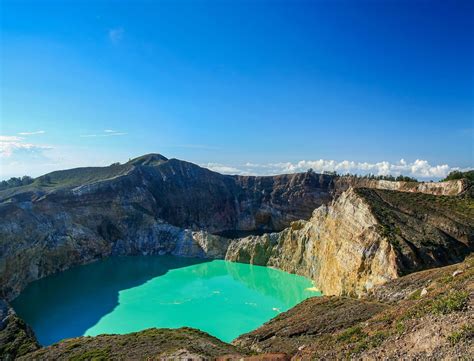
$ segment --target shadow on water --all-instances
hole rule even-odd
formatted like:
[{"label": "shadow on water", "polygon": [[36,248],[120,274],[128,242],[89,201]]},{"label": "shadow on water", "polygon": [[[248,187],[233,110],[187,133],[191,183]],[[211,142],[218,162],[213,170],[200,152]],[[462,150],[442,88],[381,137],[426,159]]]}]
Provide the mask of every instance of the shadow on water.
[{"label": "shadow on water", "polygon": [[15,311],[33,327],[41,344],[48,345],[65,338],[81,336],[105,315],[111,312],[118,304],[119,291],[138,286],[155,277],[166,274],[170,270],[209,261],[204,259],[181,258],[169,256],[148,256],[146,257],[114,257],[84,266],[75,267],[62,273],[45,278],[32,283],[11,303]]}]

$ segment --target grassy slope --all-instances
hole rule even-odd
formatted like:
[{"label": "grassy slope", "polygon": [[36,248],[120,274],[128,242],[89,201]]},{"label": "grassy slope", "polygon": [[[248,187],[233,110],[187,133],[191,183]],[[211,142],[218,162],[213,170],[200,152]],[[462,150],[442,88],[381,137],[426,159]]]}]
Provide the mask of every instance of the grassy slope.
[{"label": "grassy slope", "polygon": [[419,270],[462,261],[466,255],[474,250],[474,199],[471,186],[470,190],[459,196],[439,196],[424,194],[362,188],[354,190],[366,200],[380,224],[380,231],[392,244],[400,256],[400,270],[405,274]]},{"label": "grassy slope", "polygon": [[0,191],[0,200],[22,193],[35,192],[47,193],[55,190],[72,188],[83,185],[114,178],[127,174],[134,166],[144,165],[147,166],[157,166],[167,161],[168,159],[158,154],[147,154],[133,159],[126,163],[122,164],[116,164],[104,167],[84,167],[65,170],[55,171],[36,178],[33,183],[23,186],[10,188]]},{"label": "grassy slope", "polygon": [[23,186],[6,189],[0,192],[0,199],[5,199],[21,193],[34,192],[48,193],[48,192],[61,189],[73,188],[82,185],[113,178],[122,175],[127,174],[132,168],[133,164],[125,163],[127,164],[104,167],[94,167],[76,168],[67,170],[57,171],[36,178],[33,183]]},{"label": "grassy slope", "polygon": [[391,209],[396,209],[416,217],[421,217],[425,215],[439,215],[446,216],[453,220],[463,224],[469,224],[474,225],[474,198],[472,195],[472,188],[464,194],[457,196],[444,196],[419,193],[413,193],[384,190],[368,189],[360,188],[355,191],[371,200],[381,220],[384,220],[383,207],[388,213]]},{"label": "grassy slope", "polygon": [[20,358],[26,360],[69,360],[73,361],[86,360],[123,360],[154,359],[160,356],[175,356],[185,349],[189,355],[204,357],[214,357],[233,354],[245,355],[246,353],[234,346],[223,342],[201,331],[190,328],[182,328],[178,329],[149,329],[139,332],[122,335],[102,335],[95,337],[83,337],[68,339]]}]

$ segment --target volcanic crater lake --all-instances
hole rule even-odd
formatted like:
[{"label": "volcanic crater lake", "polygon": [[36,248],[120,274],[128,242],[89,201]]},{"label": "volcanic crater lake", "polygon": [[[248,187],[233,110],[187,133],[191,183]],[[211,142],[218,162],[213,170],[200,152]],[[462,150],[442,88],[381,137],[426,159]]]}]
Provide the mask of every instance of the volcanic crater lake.
[{"label": "volcanic crater lake", "polygon": [[114,257],[87,265],[75,267],[63,272],[31,283],[12,303],[15,310],[33,329],[41,345],[48,345],[65,338],[81,336],[93,336],[106,333],[124,334],[152,327],[163,328],[176,328],[186,326],[199,329],[227,342],[260,326],[265,322],[309,297],[321,295],[314,291],[313,283],[307,278],[266,267],[216,260],[209,260],[163,256],[135,256],[131,257]]}]

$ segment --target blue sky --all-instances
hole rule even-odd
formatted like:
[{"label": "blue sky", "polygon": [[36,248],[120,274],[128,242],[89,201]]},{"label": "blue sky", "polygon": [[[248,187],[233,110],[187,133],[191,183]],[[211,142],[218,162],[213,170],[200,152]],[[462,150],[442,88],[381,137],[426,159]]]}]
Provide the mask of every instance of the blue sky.
[{"label": "blue sky", "polygon": [[455,168],[474,167],[474,2],[469,1],[144,1],[11,1],[1,0],[0,178],[29,174],[35,176],[56,169],[88,165],[104,165],[152,152],[187,160],[224,172],[261,174],[299,171],[311,166],[317,170],[410,174],[426,178],[436,178]]}]

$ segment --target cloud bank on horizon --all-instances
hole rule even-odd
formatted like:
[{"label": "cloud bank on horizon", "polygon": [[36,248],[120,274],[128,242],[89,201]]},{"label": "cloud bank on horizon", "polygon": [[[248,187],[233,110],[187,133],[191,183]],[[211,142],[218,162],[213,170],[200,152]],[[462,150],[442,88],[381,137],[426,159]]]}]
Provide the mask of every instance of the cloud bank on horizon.
[{"label": "cloud bank on horizon", "polygon": [[417,159],[412,162],[408,162],[402,159],[397,163],[393,163],[386,161],[382,161],[373,163],[365,162],[358,162],[346,160],[341,161],[320,159],[318,160],[303,160],[296,162],[285,162],[261,164],[247,163],[241,166],[232,166],[216,163],[212,163],[202,164],[202,166],[217,172],[227,174],[250,175],[271,175],[304,172],[310,169],[318,173],[327,172],[336,172],[340,174],[353,174],[364,175],[368,174],[381,175],[391,175],[395,176],[402,175],[423,179],[438,179],[446,177],[452,171],[461,169],[458,167],[452,167],[447,164],[437,165],[432,165],[426,160]]}]

